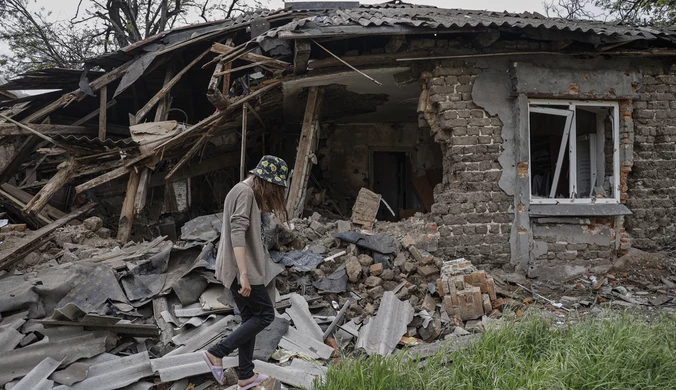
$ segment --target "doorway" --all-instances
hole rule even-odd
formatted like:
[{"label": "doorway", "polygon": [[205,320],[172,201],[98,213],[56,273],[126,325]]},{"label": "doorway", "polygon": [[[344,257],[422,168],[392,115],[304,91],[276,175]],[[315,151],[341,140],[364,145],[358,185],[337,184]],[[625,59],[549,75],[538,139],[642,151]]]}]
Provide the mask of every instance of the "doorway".
[{"label": "doorway", "polygon": [[413,188],[411,184],[412,176],[412,168],[408,152],[396,151],[373,151],[371,156],[372,166],[372,190],[382,196],[384,200],[388,203],[394,212],[395,216],[385,207],[381,207],[377,215],[378,220],[399,221],[399,210],[415,208],[419,205]]}]

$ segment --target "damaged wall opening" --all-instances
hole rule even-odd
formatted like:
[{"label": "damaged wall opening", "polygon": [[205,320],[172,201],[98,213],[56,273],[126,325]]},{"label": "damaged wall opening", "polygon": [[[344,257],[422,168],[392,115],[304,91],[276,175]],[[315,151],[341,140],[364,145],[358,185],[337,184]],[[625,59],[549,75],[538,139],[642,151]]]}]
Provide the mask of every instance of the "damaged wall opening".
[{"label": "damaged wall opening", "polygon": [[562,200],[578,203],[620,203],[619,180],[619,108],[617,103],[581,101],[579,102],[537,101],[531,100],[529,107],[529,129],[530,161],[529,168],[531,192],[531,204],[559,204]]},{"label": "damaged wall opening", "polygon": [[[382,195],[384,200],[395,210],[400,210],[419,209],[422,207],[416,196],[415,189],[413,188],[412,181],[414,175],[410,157],[410,153],[401,151],[371,151],[371,187],[373,191]],[[381,207],[377,216],[378,220],[396,221],[398,218],[394,216],[385,208]]]}]

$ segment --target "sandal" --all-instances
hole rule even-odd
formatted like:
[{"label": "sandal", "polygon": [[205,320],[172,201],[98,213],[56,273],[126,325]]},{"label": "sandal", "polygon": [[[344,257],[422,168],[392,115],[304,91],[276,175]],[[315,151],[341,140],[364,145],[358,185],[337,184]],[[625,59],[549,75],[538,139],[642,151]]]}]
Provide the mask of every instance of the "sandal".
[{"label": "sandal", "polygon": [[246,390],[251,389],[259,385],[269,377],[267,376],[259,373],[257,378],[250,384],[244,387],[238,386],[237,389],[240,390]]},{"label": "sandal", "polygon": [[208,356],[206,351],[202,351],[202,356],[211,371],[212,374],[217,382],[221,385],[223,385],[223,374],[224,376],[223,367],[221,366],[216,366],[212,364]]}]

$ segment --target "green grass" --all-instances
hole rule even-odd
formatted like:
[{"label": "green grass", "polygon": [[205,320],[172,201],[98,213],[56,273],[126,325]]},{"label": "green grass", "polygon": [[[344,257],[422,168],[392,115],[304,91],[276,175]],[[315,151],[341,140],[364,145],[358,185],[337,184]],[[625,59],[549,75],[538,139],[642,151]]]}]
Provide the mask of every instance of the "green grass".
[{"label": "green grass", "polygon": [[341,365],[330,367],[325,382],[317,386],[315,390],[391,390],[450,389],[457,390],[496,389],[545,389],[549,390],[568,389],[608,390],[629,389],[676,389],[676,319],[665,316],[648,320],[626,314],[603,319],[587,319],[567,328],[555,327],[541,317],[533,316],[484,333],[469,349],[453,352],[442,351],[421,365],[402,356],[383,358],[378,356],[346,358]]}]

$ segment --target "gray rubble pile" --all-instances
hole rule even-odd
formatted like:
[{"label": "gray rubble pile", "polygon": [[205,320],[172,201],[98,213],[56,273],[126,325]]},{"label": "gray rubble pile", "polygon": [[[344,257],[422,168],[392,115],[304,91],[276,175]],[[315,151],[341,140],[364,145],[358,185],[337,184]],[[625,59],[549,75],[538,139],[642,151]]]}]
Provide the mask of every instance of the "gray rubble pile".
[{"label": "gray rubble pile", "polygon": [[[197,352],[216,343],[239,326],[239,318],[222,285],[214,278],[215,258],[221,232],[221,214],[197,217],[183,226],[179,240],[172,242],[163,237],[119,247],[96,217],[55,231],[50,241],[35,252],[43,261],[25,264],[0,276],[0,349],[0,384],[6,388],[149,389],[160,383],[208,387],[211,380],[208,368]],[[276,281],[278,318],[257,337],[255,357],[258,371],[275,377],[291,388],[311,388],[314,380],[322,380],[329,363],[340,356],[339,347],[387,356],[399,348],[465,334],[470,322],[500,315],[489,307],[496,294],[486,284],[488,277],[463,260],[447,261],[434,257],[436,225],[413,221],[416,229],[407,229],[409,233],[360,231],[346,221],[328,221],[316,214],[310,218],[293,220],[289,229],[268,215],[264,221],[264,242],[273,260],[285,266]],[[224,360],[226,367],[235,367],[238,361],[234,355]],[[230,369],[228,377],[233,385],[235,373]]]}]

